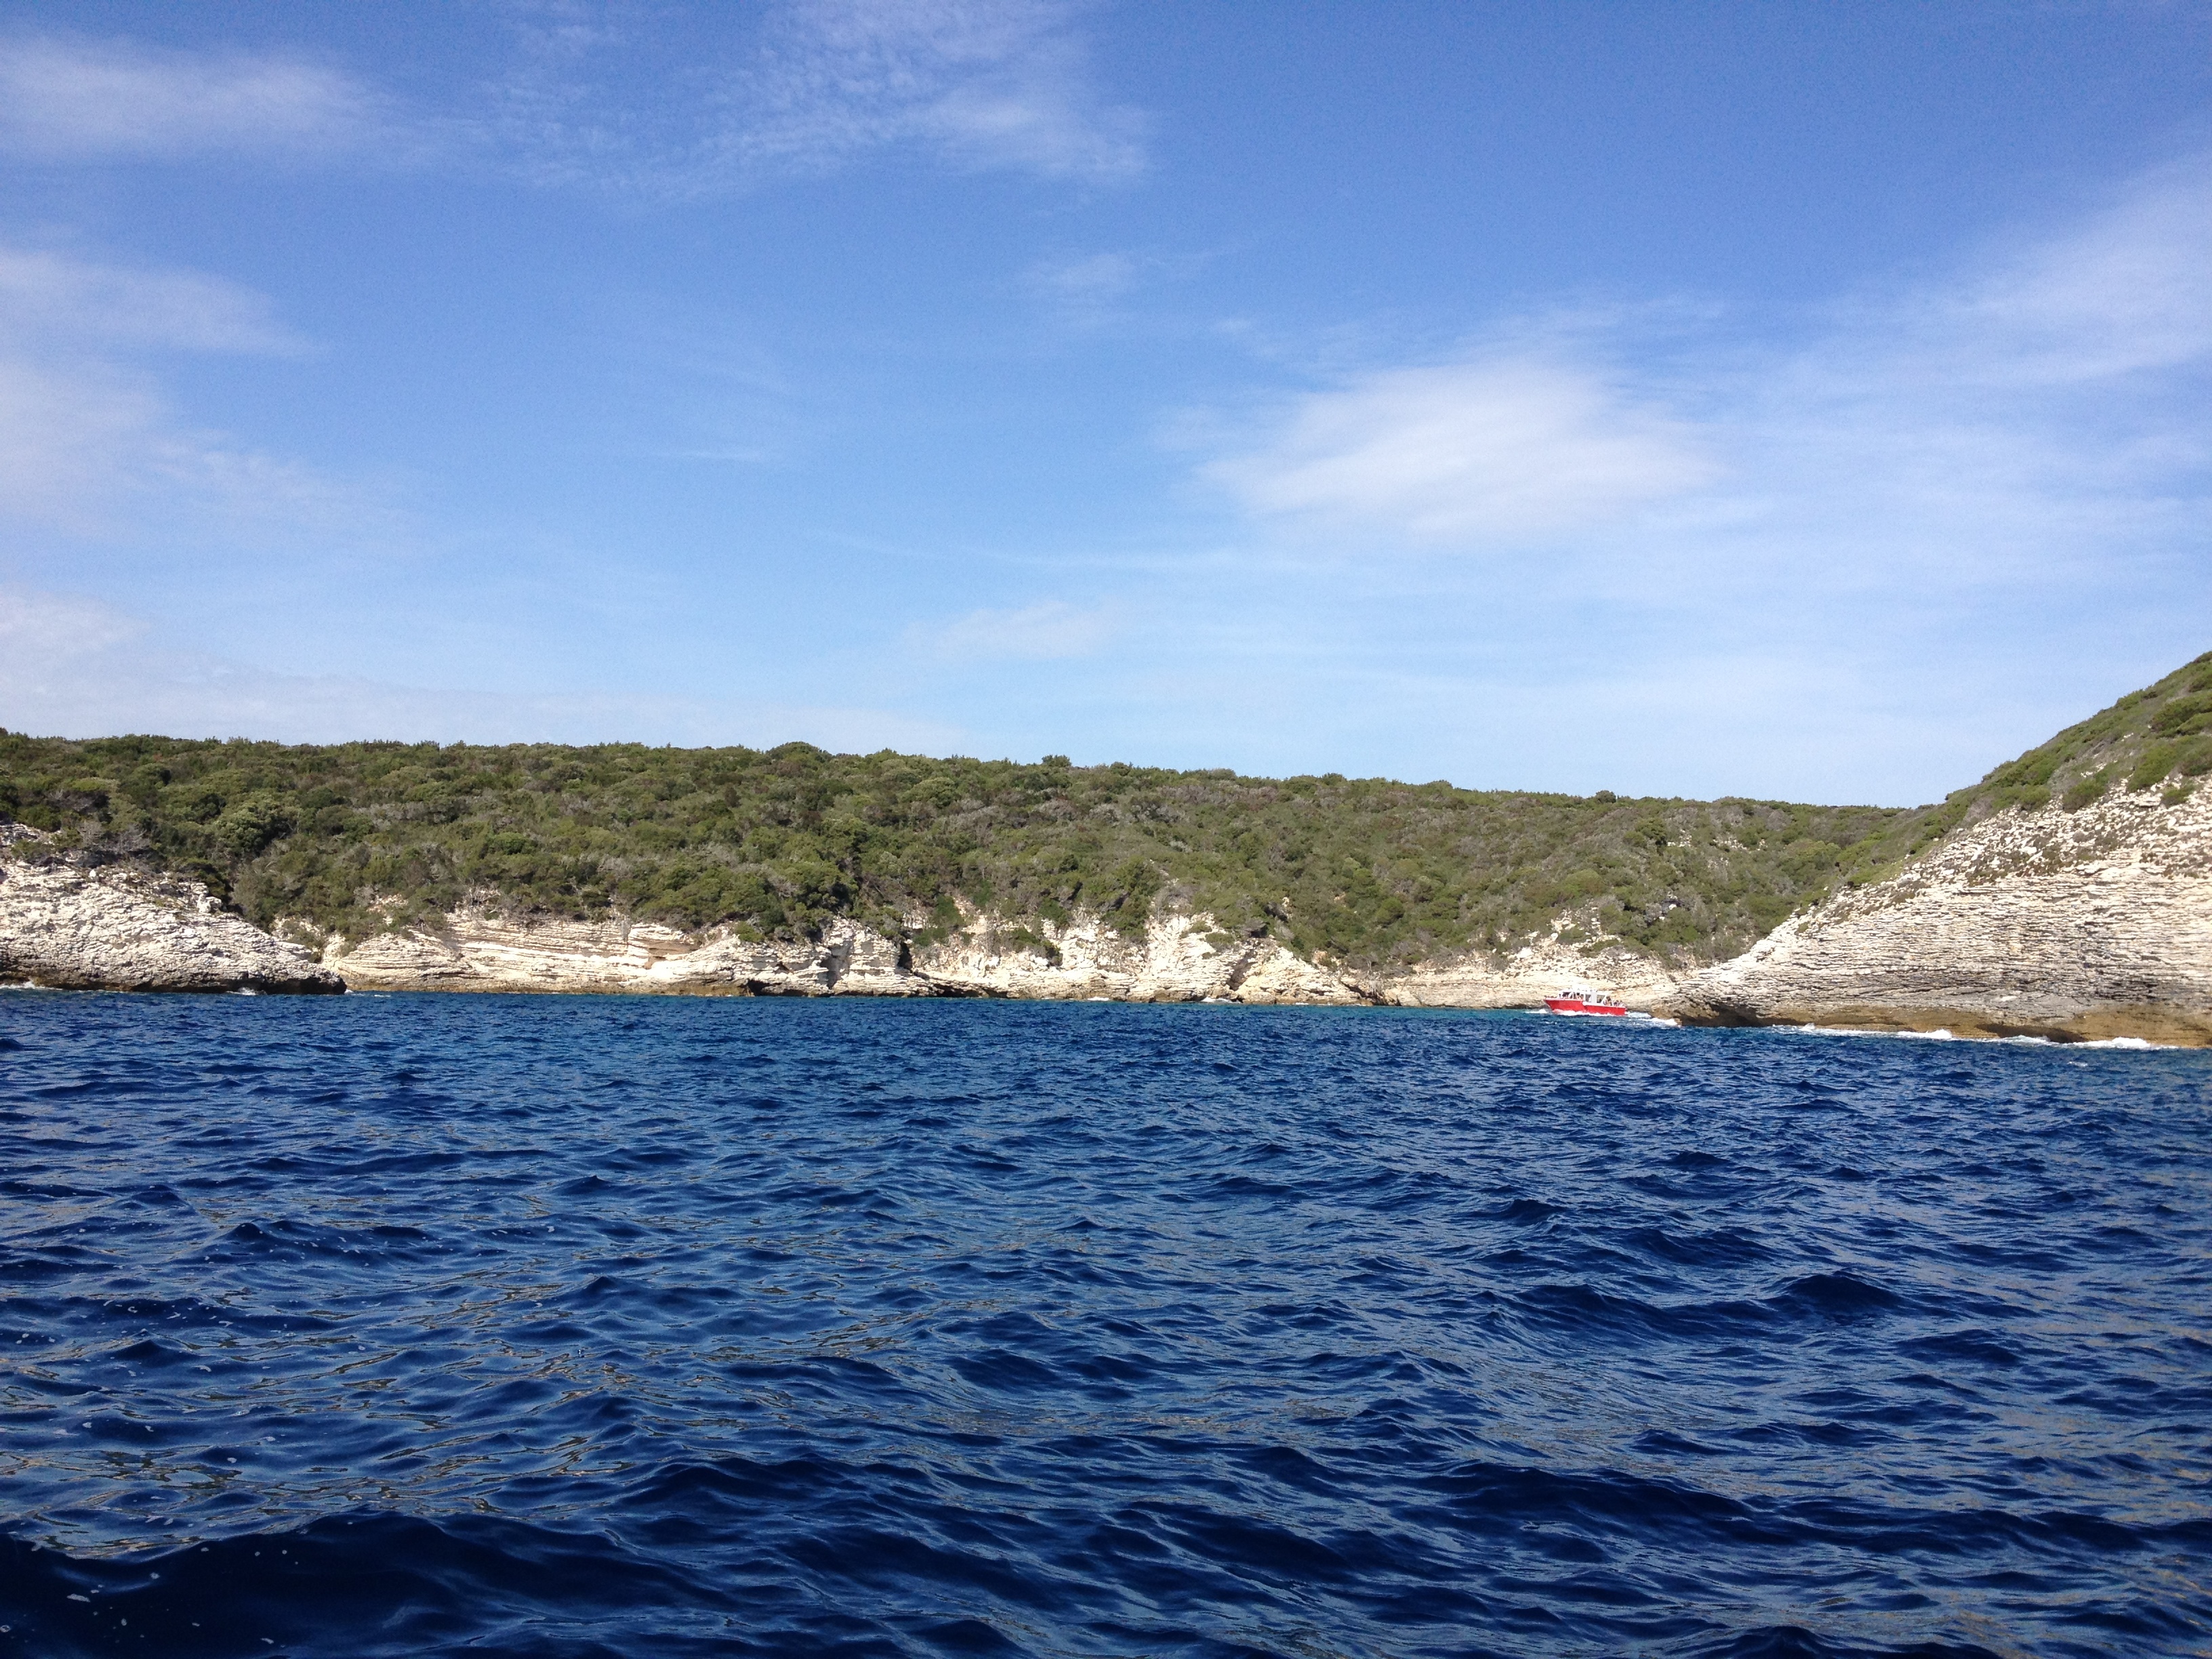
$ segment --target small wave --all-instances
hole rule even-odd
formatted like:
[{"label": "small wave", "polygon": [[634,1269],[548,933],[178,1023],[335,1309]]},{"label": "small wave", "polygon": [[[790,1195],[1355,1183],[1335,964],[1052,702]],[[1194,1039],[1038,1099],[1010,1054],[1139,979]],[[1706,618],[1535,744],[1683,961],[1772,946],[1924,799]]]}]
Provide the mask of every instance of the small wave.
[{"label": "small wave", "polygon": [[2164,1044],[2137,1037],[2125,1036],[2092,1040],[2068,1040],[2025,1034],[1998,1036],[1959,1036],[1942,1027],[1929,1030],[1826,1026],[1807,1024],[1764,1028],[1787,1033],[1829,1036],[1890,1038],[1921,1042],[1951,1042],[2066,1049],[2112,1049],[2141,1051],[2179,1050],[2183,1045]]}]

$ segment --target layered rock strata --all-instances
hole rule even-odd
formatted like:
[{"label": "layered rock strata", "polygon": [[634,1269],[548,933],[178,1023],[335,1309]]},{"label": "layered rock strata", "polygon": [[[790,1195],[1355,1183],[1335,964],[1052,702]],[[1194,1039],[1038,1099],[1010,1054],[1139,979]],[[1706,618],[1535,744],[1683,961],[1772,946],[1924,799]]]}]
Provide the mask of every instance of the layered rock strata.
[{"label": "layered rock strata", "polygon": [[1272,938],[1224,935],[1205,915],[1154,917],[1139,937],[1124,936],[1097,915],[1079,915],[1065,926],[1022,925],[971,912],[959,934],[937,944],[909,945],[844,919],[830,923],[818,944],[747,940],[719,931],[696,937],[653,925],[518,921],[473,906],[450,915],[441,931],[393,930],[351,946],[334,939],[325,961],[355,988],[811,995],[990,996],[1035,1000],[1503,1008],[1533,1007],[1571,982],[1613,993],[1632,1007],[1650,1007],[1679,982],[1664,966],[1617,949],[1587,953],[1551,942],[1498,962],[1474,954],[1385,975],[1355,975],[1299,957]]},{"label": "layered rock strata", "polygon": [[2212,1045],[2212,792],[2202,790],[2171,804],[2156,791],[2120,792],[2080,811],[2005,811],[1962,829],[1885,882],[1844,891],[1781,927],[1743,956],[1691,977],[1660,1011],[1700,1024],[1796,1024],[2076,1040],[2127,1036],[2191,1045]]},{"label": "layered rock strata", "polygon": [[1038,936],[979,917],[957,939],[917,950],[845,919],[831,922],[817,944],[749,940],[720,931],[696,937],[647,924],[518,921],[477,907],[452,915],[441,931],[393,930],[351,947],[334,940],[325,960],[356,988],[514,991],[628,991],[730,994],[962,996],[984,995],[1054,1000],[1353,1003],[1374,1000],[1269,939],[1226,939],[1208,931],[1205,918],[1155,918],[1139,938],[1125,938],[1091,917]]},{"label": "layered rock strata", "polygon": [[325,949],[325,961],[351,988],[508,992],[656,992],[702,994],[945,994],[950,990],[912,972],[896,943],[848,921],[832,922],[818,943],[757,942],[720,933],[696,937],[653,924],[517,921],[472,906],[451,915],[439,932],[408,928],[378,934],[352,947],[335,938]]},{"label": "layered rock strata", "polygon": [[0,859],[0,982],[63,989],[334,993],[346,988],[340,976],[320,965],[307,950],[285,944],[219,908],[204,887],[197,882],[149,876],[115,866],[90,870],[39,854],[39,833],[15,825],[0,826],[0,848],[16,855]]},{"label": "layered rock strata", "polygon": [[1607,994],[1632,1010],[1650,1012],[1662,1005],[1681,985],[1684,975],[1665,963],[1601,941],[1583,948],[1552,940],[1540,942],[1500,958],[1474,952],[1426,961],[1365,981],[1376,1000],[1395,1006],[1465,1009],[1534,1008],[1565,987],[1579,987]]}]

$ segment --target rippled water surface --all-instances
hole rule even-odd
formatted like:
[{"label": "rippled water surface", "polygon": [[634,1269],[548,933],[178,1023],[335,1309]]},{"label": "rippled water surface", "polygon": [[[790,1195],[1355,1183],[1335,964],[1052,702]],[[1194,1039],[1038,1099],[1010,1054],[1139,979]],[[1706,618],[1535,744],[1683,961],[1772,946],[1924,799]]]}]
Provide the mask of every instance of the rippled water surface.
[{"label": "rippled water surface", "polygon": [[1660,1029],[1524,1016],[1196,1007],[546,998],[169,999],[11,994],[0,1014],[0,1655],[1381,1654],[2187,1654],[2212,1647],[2211,1055]]}]

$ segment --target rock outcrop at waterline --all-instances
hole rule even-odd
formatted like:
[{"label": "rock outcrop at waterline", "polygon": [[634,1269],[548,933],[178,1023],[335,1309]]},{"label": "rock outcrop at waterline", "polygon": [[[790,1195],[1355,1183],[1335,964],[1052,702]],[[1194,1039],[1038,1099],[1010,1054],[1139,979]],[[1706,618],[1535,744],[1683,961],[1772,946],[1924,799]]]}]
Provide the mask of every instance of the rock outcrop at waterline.
[{"label": "rock outcrop at waterline", "polygon": [[519,921],[474,907],[451,915],[441,930],[392,930],[351,947],[333,940],[325,962],[355,988],[664,993],[778,995],[996,996],[1046,1000],[1348,1004],[1376,1000],[1267,939],[1228,939],[1211,932],[1204,917],[1154,918],[1139,938],[1125,938],[1094,917],[1083,917],[1045,937],[979,916],[957,936],[935,945],[911,945],[845,919],[830,922],[818,941],[750,940],[720,930],[695,936],[651,925]]},{"label": "rock outcrop at waterline", "polygon": [[960,933],[935,944],[904,943],[845,919],[831,922],[818,942],[752,941],[720,931],[694,936],[650,925],[513,920],[488,908],[467,908],[447,917],[441,930],[394,929],[351,946],[333,939],[325,961],[354,988],[781,995],[992,996],[1025,1000],[1503,1008],[1534,1006],[1569,981],[1608,990],[1633,1007],[1650,1007],[1680,982],[1663,965],[1618,949],[1586,953],[1557,943],[1532,946],[1501,961],[1470,954],[1382,975],[1357,975],[1302,958],[1270,937],[1224,935],[1204,915],[1152,917],[1140,936],[1125,936],[1097,915],[1079,915],[1066,925],[1018,925],[986,914],[970,914]]},{"label": "rock outcrop at waterline", "polygon": [[[301,947],[285,944],[219,908],[201,883],[154,876],[115,866],[92,870],[35,856],[0,859],[0,984],[27,984],[52,988],[147,991],[251,991],[271,993],[337,993],[344,982]],[[0,849],[33,850],[43,837],[21,826],[0,826]]]},{"label": "rock outcrop at waterline", "polygon": [[1743,956],[1692,976],[1660,1009],[1690,1024],[1800,1024],[2075,1040],[2130,1036],[2196,1046],[2212,1045],[2212,793],[2201,789],[2177,802],[2148,789],[2121,792],[2077,810],[2004,811],[1958,830],[1887,881],[1844,891],[1777,929]]},{"label": "rock outcrop at waterline", "polygon": [[1683,973],[1661,959],[1635,953],[1613,942],[1578,947],[1555,940],[1540,941],[1504,957],[1471,952],[1419,963],[1364,981],[1378,1001],[1398,1006],[1477,1009],[1535,1008],[1568,986],[1606,993],[1632,1011],[1650,1012],[1676,993],[1685,980]]},{"label": "rock outcrop at waterline", "polygon": [[221,910],[202,884],[112,866],[92,869],[37,853],[38,832],[8,825],[0,833],[31,846],[32,857],[0,860],[0,981],[58,988],[295,992],[374,990],[909,997],[981,996],[1034,1000],[1483,1007],[1531,1006],[1569,981],[1612,991],[1634,1006],[1648,1006],[1676,981],[1662,966],[1620,950],[1586,953],[1551,942],[1498,961],[1470,954],[1387,975],[1359,975],[1300,957],[1272,937],[1222,933],[1206,915],[1157,915],[1133,938],[1088,913],[1061,925],[1018,923],[971,912],[958,932],[933,943],[896,939],[844,918],[831,921],[817,940],[761,940],[722,929],[697,933],[613,918],[597,922],[514,917],[489,904],[466,905],[431,927],[397,927],[356,942],[332,937],[315,956]]}]

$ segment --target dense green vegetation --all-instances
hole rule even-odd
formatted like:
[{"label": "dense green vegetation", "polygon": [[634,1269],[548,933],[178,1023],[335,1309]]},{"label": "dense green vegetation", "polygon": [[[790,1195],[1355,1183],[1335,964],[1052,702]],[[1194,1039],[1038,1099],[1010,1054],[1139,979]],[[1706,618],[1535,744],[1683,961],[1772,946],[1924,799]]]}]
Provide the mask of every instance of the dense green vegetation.
[{"label": "dense green vegetation", "polygon": [[800,743],[770,750],[222,742],[134,737],[76,741],[0,734],[0,814],[52,832],[74,857],[134,860],[196,876],[253,921],[358,939],[378,927],[434,920],[472,894],[520,913],[591,917],[613,911],[693,929],[724,923],[767,934],[805,934],[838,914],[929,939],[960,926],[960,902],[1032,923],[1094,909],[1133,933],[1156,908],[1208,910],[1224,928],[1272,933],[1303,951],[1366,967],[1462,948],[1514,948],[1567,917],[1566,939],[1613,935],[1638,949],[1709,957],[1730,955],[1841,879],[1867,879],[1970,816],[2059,796],[2070,805],[2115,785],[2182,787],[2212,766],[2212,653],[1929,809],[1913,810],[1485,792],[1329,775],[1273,780],[1135,768],[828,753]]},{"label": "dense green vegetation", "polygon": [[1738,948],[1834,878],[1846,848],[1887,827],[1895,812],[1739,801],[1705,803],[1479,792],[1331,776],[1269,781],[1208,772],[829,754],[799,743],[769,750],[357,744],[320,747],[127,738],[79,742],[0,738],[0,809],[99,857],[141,859],[196,876],[264,927],[285,917],[355,938],[392,921],[428,921],[472,892],[494,892],[515,910],[591,917],[611,908],[690,928],[729,922],[769,933],[805,933],[835,914],[939,933],[958,925],[957,898],[1018,918],[1062,920],[1081,906],[1134,932],[1156,906],[1209,909],[1224,927],[1270,931],[1304,950],[1366,964],[1471,945],[1516,945],[1563,912],[1642,945],[1708,954]]},{"label": "dense green vegetation", "polygon": [[1877,878],[1961,825],[2010,808],[2036,809],[2052,804],[2077,811],[2116,788],[2156,789],[2168,804],[2185,798],[2212,769],[2212,652],[2207,652],[2148,687],[2127,694],[2106,709],[2069,728],[1931,807],[1903,817],[1856,852],[1846,874],[1857,882]]}]

